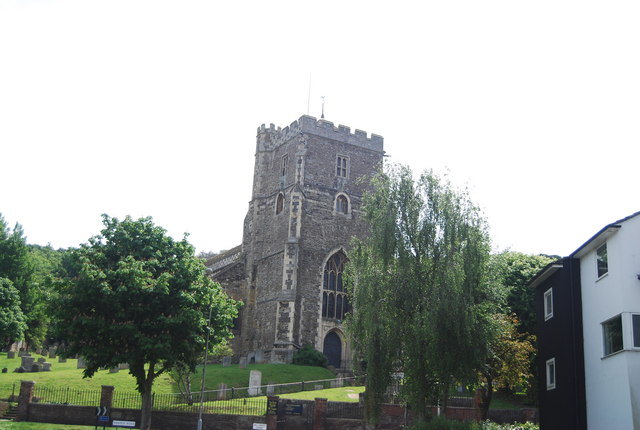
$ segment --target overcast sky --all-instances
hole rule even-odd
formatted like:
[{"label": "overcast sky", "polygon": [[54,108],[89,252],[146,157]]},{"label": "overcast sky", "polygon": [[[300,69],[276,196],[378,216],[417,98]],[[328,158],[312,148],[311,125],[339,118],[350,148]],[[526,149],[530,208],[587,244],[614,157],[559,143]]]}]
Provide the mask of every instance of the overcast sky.
[{"label": "overcast sky", "polygon": [[63,247],[77,246],[100,231],[102,212],[114,216],[150,216],[178,239],[186,231],[199,252],[225,250],[241,243],[243,221],[251,195],[256,129],[263,123],[284,127],[306,113],[319,118],[324,95],[326,120],[383,136],[388,160],[409,165],[417,172],[430,168],[470,187],[472,198],[482,207],[490,225],[495,250],[568,255],[603,226],[640,209],[638,164],[640,160],[640,3],[636,1],[340,1],[74,1],[0,0],[0,212],[10,224],[21,222],[30,243]]}]

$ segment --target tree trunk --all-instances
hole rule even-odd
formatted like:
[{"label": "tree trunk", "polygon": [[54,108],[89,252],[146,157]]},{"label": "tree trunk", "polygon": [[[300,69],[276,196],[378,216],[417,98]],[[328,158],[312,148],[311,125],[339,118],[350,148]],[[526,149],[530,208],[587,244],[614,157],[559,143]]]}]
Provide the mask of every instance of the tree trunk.
[{"label": "tree trunk", "polygon": [[151,430],[151,415],[153,403],[153,395],[152,391],[153,381],[155,376],[154,371],[154,363],[151,363],[148,370],[147,377],[144,382],[143,390],[142,395],[142,404],[141,417],[140,430]]},{"label": "tree trunk", "polygon": [[481,397],[481,401],[479,407],[480,407],[481,419],[483,421],[487,420],[488,412],[492,398],[493,391],[492,384],[492,378],[486,377],[486,387],[482,390]]}]

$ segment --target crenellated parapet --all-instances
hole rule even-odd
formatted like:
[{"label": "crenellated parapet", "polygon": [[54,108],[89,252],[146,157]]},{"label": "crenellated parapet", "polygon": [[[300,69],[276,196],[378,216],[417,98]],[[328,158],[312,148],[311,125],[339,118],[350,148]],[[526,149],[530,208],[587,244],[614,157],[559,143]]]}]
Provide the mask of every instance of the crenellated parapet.
[{"label": "crenellated parapet", "polygon": [[298,136],[309,134],[358,146],[374,151],[383,153],[383,137],[372,133],[369,138],[366,132],[356,129],[353,134],[348,126],[341,125],[335,126],[332,122],[322,119],[318,120],[308,115],[304,115],[283,129],[272,124],[267,127],[263,124],[257,129],[257,151],[267,151],[272,150]]}]

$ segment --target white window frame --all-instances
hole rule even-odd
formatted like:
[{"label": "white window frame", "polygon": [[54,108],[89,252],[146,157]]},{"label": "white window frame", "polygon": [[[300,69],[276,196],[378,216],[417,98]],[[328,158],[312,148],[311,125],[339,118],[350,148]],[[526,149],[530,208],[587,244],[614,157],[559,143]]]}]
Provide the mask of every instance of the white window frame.
[{"label": "white window frame", "polygon": [[[631,345],[633,349],[640,349],[640,313],[631,313]],[[636,333],[633,320],[637,318],[639,321],[639,325],[638,330],[639,328],[637,335]],[[636,336],[638,339],[638,343],[636,343]]]},{"label": "white window frame", "polygon": [[[623,314],[619,314],[612,317],[601,323],[602,331],[602,338],[603,358],[605,358],[625,350],[625,344],[624,340],[625,334],[624,321]],[[621,348],[614,351],[607,352],[607,333],[605,325],[612,322],[617,319],[619,319],[622,332],[621,333]]]},{"label": "white window frame", "polygon": [[[607,244],[606,242],[601,245],[597,247],[595,252],[596,264],[596,275],[597,279],[600,279],[604,277],[609,273],[608,262],[608,253]],[[606,270],[604,273],[600,274],[600,272],[599,263],[601,258],[600,256],[600,252],[603,248],[604,250]]]},{"label": "white window frame", "polygon": [[553,288],[549,288],[544,294],[543,298],[544,302],[544,313],[545,321],[546,321],[553,317],[554,313],[553,292]]},{"label": "white window frame", "polygon": [[556,388],[557,372],[557,368],[555,362],[555,358],[552,358],[546,361],[546,384],[547,390],[552,390]]}]

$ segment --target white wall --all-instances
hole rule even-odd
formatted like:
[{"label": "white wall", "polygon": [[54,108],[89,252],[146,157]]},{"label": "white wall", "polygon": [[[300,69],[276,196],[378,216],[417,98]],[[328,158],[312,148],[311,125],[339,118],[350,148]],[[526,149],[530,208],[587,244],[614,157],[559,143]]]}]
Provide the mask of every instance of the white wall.
[{"label": "white wall", "polygon": [[[640,271],[640,215],[622,224],[620,230],[607,239],[608,263],[609,273],[597,280],[595,248],[601,245],[601,241],[594,241],[594,249],[582,256],[580,265],[582,290],[586,401],[587,405],[587,419],[589,430],[626,429],[640,430],[640,424],[638,399],[640,383],[640,350],[633,350],[631,332],[631,312],[640,313],[640,282],[636,276]],[[601,323],[622,313],[627,313],[623,315],[624,350],[603,358],[603,340]],[[634,390],[632,403],[632,386]]]}]

